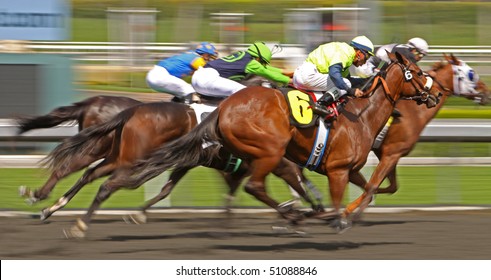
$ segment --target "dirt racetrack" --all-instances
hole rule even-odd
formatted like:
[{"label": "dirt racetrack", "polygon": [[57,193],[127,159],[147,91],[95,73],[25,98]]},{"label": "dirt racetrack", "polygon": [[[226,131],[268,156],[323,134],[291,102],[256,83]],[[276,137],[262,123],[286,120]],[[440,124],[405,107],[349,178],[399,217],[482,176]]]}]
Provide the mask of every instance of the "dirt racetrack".
[{"label": "dirt racetrack", "polygon": [[0,258],[4,260],[9,259],[67,259],[71,260],[88,259],[157,259],[161,260],[170,259],[190,260],[201,259],[235,259],[239,260],[262,259],[305,259],[328,260],[375,259],[416,260],[439,259],[446,260],[461,259],[466,260],[491,259],[491,210],[452,211],[412,211],[400,213],[366,213],[363,220],[343,234],[338,234],[324,223],[316,220],[308,220],[301,228],[308,233],[301,235],[290,232],[272,232],[272,226],[280,226],[285,223],[273,213],[234,213],[232,220],[222,213],[179,214],[165,213],[151,213],[147,224],[141,225],[125,224],[118,215],[96,215],[86,240],[66,240],[62,230],[73,225],[76,216],[53,216],[45,223],[39,221],[37,217],[18,216],[10,217],[0,217]]}]

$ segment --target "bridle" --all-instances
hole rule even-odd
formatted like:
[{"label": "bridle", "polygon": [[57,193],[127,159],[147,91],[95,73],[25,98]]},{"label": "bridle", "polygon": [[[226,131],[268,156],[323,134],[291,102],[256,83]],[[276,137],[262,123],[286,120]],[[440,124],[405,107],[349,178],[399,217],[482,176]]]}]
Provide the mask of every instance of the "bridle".
[{"label": "bridle", "polygon": [[[395,63],[403,70],[405,82],[410,82],[416,91],[417,94],[415,96],[407,97],[401,97],[401,99],[408,100],[414,100],[420,103],[426,103],[430,96],[429,90],[430,91],[433,85],[433,81],[432,77],[423,72],[420,68],[419,71],[410,69],[410,66],[415,63],[410,62],[407,66],[400,63]],[[421,81],[413,79],[413,73],[416,73],[417,76],[426,76],[426,83],[423,85]],[[440,102],[441,92],[435,101],[437,105]]]},{"label": "bridle", "polygon": [[[395,62],[390,64],[385,72],[395,65],[399,66],[403,73],[404,77],[404,82],[410,82],[416,91],[416,95],[411,97],[401,97],[401,99],[414,100],[421,102],[427,102],[430,96],[429,92],[433,85],[433,79],[429,75],[425,75],[426,79],[426,83],[424,85],[418,80],[417,82],[414,78],[414,74],[418,76],[424,75],[423,70],[416,71],[410,67],[412,63],[406,66],[399,62]],[[380,76],[380,72],[379,71],[372,86],[369,91],[372,95],[380,80],[384,88],[384,93],[386,97],[391,103],[393,105],[395,105],[397,101],[390,95],[390,91],[384,78]],[[436,99],[436,103],[438,103],[440,99],[440,95]]]}]

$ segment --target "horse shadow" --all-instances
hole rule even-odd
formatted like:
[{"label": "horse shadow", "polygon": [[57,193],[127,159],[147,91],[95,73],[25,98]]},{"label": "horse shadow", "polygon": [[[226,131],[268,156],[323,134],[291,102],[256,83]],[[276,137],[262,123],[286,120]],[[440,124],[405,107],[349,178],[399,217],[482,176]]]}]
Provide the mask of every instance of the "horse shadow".
[{"label": "horse shadow", "polygon": [[277,251],[300,250],[306,250],[311,249],[319,251],[329,252],[343,250],[349,250],[358,249],[366,247],[376,246],[395,245],[410,245],[414,243],[410,242],[362,242],[340,241],[335,241],[331,242],[295,242],[279,244],[263,245],[223,245],[213,246],[212,249],[223,250],[230,250],[246,252],[266,252]]}]

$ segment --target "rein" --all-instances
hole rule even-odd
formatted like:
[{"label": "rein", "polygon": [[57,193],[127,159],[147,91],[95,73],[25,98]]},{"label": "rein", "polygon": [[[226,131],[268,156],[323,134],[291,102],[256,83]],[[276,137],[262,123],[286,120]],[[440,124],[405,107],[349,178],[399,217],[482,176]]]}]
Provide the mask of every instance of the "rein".
[{"label": "rein", "polygon": [[367,91],[367,92],[371,93],[370,96],[374,93],[376,88],[378,87],[378,83],[381,82],[384,89],[384,93],[385,95],[393,105],[397,102],[390,96],[390,91],[388,87],[387,83],[385,79],[379,75],[377,75],[374,79],[374,81],[371,86]]},{"label": "rein", "polygon": [[[427,79],[425,86],[421,86],[425,89],[422,92],[414,83],[418,83],[414,81],[412,71],[407,67],[399,63],[392,63],[389,68],[396,64],[400,67],[404,74],[405,82],[410,82],[412,86],[416,89],[418,96],[408,97],[402,97],[403,99],[412,100],[420,100],[424,103],[428,98],[429,94],[428,92],[431,88],[433,84],[433,79],[428,75],[426,75]],[[390,94],[390,91],[387,84],[385,78],[381,77],[379,72],[373,82],[371,86],[367,92],[371,93],[370,96],[374,93],[380,81],[384,89],[384,93],[386,97],[395,107],[396,101]]]}]

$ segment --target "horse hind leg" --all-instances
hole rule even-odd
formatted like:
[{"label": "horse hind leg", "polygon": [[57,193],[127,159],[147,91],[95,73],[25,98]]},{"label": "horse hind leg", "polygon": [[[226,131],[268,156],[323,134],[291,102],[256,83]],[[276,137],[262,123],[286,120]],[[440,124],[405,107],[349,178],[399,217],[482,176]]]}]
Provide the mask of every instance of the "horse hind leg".
[{"label": "horse hind leg", "polygon": [[274,209],[284,218],[294,223],[295,223],[302,219],[302,216],[288,208],[286,209],[279,206],[278,202],[273,199],[266,193],[265,186],[265,179],[268,174],[277,166],[281,158],[267,157],[269,158],[255,159],[251,164],[253,170],[251,176],[245,186],[245,191],[253,196],[260,201],[264,203],[270,207]]},{"label": "horse hind leg", "polygon": [[147,210],[158,202],[168,197],[173,189],[177,184],[185,175],[190,170],[186,168],[187,169],[177,169],[173,171],[169,177],[168,181],[166,183],[162,188],[159,194],[147,201],[138,213],[125,216],[123,219],[126,223],[141,224],[145,224],[147,221]]},{"label": "horse hind leg", "polygon": [[115,191],[119,190],[122,186],[115,184],[113,184],[113,180],[118,177],[113,175],[101,185],[91,205],[84,216],[81,218],[77,219],[76,223],[71,228],[63,230],[63,231],[67,239],[82,239],[86,237],[92,217],[95,211],[100,208],[100,205],[110,197]]},{"label": "horse hind leg", "polygon": [[84,186],[97,179],[107,175],[111,173],[115,169],[115,165],[104,160],[96,166],[87,170],[82,176],[63,196],[58,199],[56,203],[49,207],[42,209],[40,219],[45,220],[51,216],[54,213],[65,206]]},{"label": "horse hind leg", "polygon": [[238,171],[240,172],[229,173],[225,172],[220,172],[224,179],[228,187],[228,191],[226,195],[225,196],[225,204],[224,202],[225,211],[227,214],[231,214],[232,205],[235,198],[235,194],[238,189],[243,181],[247,174],[246,172],[242,172]]},{"label": "horse hind leg", "polygon": [[[322,212],[323,208],[322,203],[317,204],[306,190],[304,185],[304,181],[308,181],[310,183],[303,175],[301,170],[294,163],[283,158],[280,163],[272,173],[286,182],[293,191],[307,202],[311,207],[314,212]],[[280,204],[280,207],[289,208],[293,208],[296,202],[294,198],[294,200],[287,201]]]},{"label": "horse hind leg", "polygon": [[102,157],[101,155],[93,155],[89,156],[86,156],[70,161],[70,165],[52,171],[49,178],[41,188],[34,190],[31,189],[26,186],[19,186],[19,195],[25,198],[25,202],[30,205],[32,205],[40,201],[47,199],[59,180],[64,178],[71,174],[89,166],[89,165]]}]

